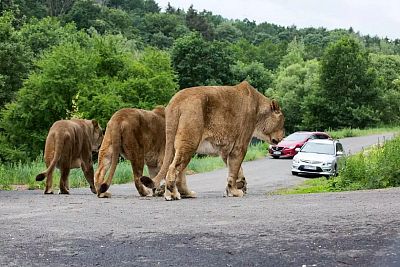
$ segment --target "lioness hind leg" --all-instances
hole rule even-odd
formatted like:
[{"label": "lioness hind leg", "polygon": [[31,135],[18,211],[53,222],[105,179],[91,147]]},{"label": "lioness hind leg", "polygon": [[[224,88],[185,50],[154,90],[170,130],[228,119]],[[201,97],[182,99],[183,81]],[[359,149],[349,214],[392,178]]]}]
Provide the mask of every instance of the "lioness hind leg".
[{"label": "lioness hind leg", "polygon": [[60,194],[69,194],[68,176],[70,171],[70,169],[65,167],[63,168],[61,168],[60,187]]},{"label": "lioness hind leg", "polygon": [[186,174],[186,169],[180,173],[179,174],[177,178],[176,185],[178,190],[181,195],[182,198],[196,198],[196,192],[190,190],[187,185]]},{"label": "lioness hind leg", "polygon": [[228,197],[230,196],[237,197],[241,197],[244,195],[244,191],[238,188],[239,187],[243,188],[244,184],[245,183],[241,182],[237,183],[239,176],[238,178],[239,173],[244,174],[241,170],[241,166],[246,150],[245,148],[237,148],[233,150],[232,151],[228,157],[227,163],[229,170],[229,175],[227,180],[227,184],[226,191]]},{"label": "lioness hind leg", "polygon": [[166,183],[164,195],[165,200],[169,201],[172,200],[180,200],[181,198],[180,194],[177,189],[176,184],[176,177],[178,174],[178,170],[173,166],[171,165],[175,163],[173,163],[171,164],[166,176]]},{"label": "lioness hind leg", "polygon": [[91,162],[90,163],[86,163],[82,162],[81,164],[81,168],[88,183],[89,183],[91,192],[95,194],[97,193],[94,183],[94,171],[93,166]]},{"label": "lioness hind leg", "polygon": [[[181,195],[177,187],[177,183],[181,183],[180,184],[181,189],[185,189],[186,194],[190,195],[190,193],[186,185],[186,179],[183,180],[183,184],[180,176],[184,174],[186,167],[195,151],[195,147],[192,151],[188,151],[185,153],[183,153],[177,149],[174,159],[168,170],[166,177],[166,181],[165,192],[164,196],[166,200],[177,200],[181,199]],[[183,186],[187,188],[183,188]]]},{"label": "lioness hind leg", "polygon": [[53,184],[53,173],[52,171],[48,173],[46,180],[46,184],[44,194],[54,194],[52,186]]},{"label": "lioness hind leg", "polygon": [[241,166],[238,174],[238,179],[236,181],[237,188],[242,190],[245,195],[247,192],[247,182],[244,176],[243,172],[243,168]]},{"label": "lioness hind leg", "polygon": [[[165,190],[165,184],[163,184],[159,187],[155,188],[152,189],[153,193],[153,197],[160,197],[164,196]],[[153,179],[158,173],[160,171],[160,167],[156,166],[152,166],[146,165],[148,166],[149,176],[150,176],[149,179]],[[141,182],[144,186],[144,184],[142,181],[142,176],[141,178]],[[145,184],[146,188],[148,187]]]},{"label": "lioness hind leg", "polygon": [[153,191],[149,189],[144,186],[140,179],[141,178],[143,174],[144,164],[144,153],[139,152],[137,155],[132,155],[131,160],[131,164],[133,175],[134,183],[137,190],[141,197],[142,196],[151,196]]}]

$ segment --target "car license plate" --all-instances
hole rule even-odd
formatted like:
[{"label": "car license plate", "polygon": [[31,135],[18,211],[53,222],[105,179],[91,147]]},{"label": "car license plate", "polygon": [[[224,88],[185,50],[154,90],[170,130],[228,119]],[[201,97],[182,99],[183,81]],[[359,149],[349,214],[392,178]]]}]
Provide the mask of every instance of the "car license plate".
[{"label": "car license plate", "polygon": [[318,168],[315,166],[306,165],[305,164],[304,169],[311,170],[315,170]]},{"label": "car license plate", "polygon": [[281,151],[275,151],[274,150],[273,155],[281,155]]}]

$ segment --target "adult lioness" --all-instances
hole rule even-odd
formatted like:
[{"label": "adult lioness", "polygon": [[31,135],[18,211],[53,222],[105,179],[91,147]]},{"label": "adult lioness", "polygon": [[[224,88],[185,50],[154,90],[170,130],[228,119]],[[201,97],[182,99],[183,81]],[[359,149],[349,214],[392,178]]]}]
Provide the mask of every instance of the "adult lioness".
[{"label": "adult lioness", "polygon": [[161,179],[166,179],[166,186],[164,196],[166,200],[177,200],[181,197],[176,187],[177,177],[186,167],[195,151],[202,147],[211,147],[225,157],[229,169],[228,180],[226,190],[228,196],[243,197],[243,191],[239,189],[237,184],[238,174],[251,137],[255,136],[270,143],[278,143],[284,136],[284,116],[277,103],[267,98],[251,86],[248,82],[245,81],[235,86],[207,86],[195,87],[182,90],[173,96],[166,109],[166,151],[161,170],[153,180],[143,177],[142,182],[150,188],[159,187]]},{"label": "adult lioness", "polygon": [[93,120],[71,119],[73,120],[61,120],[54,123],[50,129],[46,140],[44,156],[47,170],[41,173],[36,176],[36,181],[43,181],[47,176],[44,194],[53,194],[52,183],[52,176],[55,167],[59,168],[61,173],[60,182],[60,194],[69,194],[68,176],[71,168],[82,168],[83,172],[92,192],[96,193],[94,182],[94,174],[92,158],[92,151],[97,151],[102,141],[103,135],[102,130],[97,121]]},{"label": "adult lioness", "polygon": [[[114,113],[107,125],[103,142],[100,149],[98,159],[99,165],[95,175],[95,183],[98,197],[109,197],[110,193],[106,192],[111,184],[116,168],[120,154],[131,162],[135,185],[138,191],[141,196],[146,196],[153,193],[141,184],[140,178],[143,174],[144,164],[148,167],[150,177],[154,177],[160,169],[164,155],[165,143],[165,114],[164,107],[158,107],[151,111],[131,108],[125,108]],[[190,196],[191,193],[181,190],[181,194]],[[181,177],[184,187],[186,183],[185,177]],[[104,182],[104,177],[110,168],[108,176]]]}]

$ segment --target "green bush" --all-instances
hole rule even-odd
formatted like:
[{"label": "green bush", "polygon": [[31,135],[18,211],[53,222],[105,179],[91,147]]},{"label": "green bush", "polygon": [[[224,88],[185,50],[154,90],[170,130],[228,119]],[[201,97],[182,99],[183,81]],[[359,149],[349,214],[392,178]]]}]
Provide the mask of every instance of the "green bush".
[{"label": "green bush", "polygon": [[337,190],[373,189],[400,186],[400,136],[388,141],[382,146],[377,146],[347,158],[344,163],[344,168],[340,171],[340,176],[331,183],[331,188]]}]

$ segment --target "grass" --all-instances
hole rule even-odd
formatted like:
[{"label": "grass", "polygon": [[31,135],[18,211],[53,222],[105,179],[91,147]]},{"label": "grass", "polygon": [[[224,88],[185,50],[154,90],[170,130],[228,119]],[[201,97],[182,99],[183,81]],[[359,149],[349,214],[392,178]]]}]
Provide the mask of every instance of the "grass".
[{"label": "grass", "polygon": [[[11,190],[17,185],[22,185],[29,189],[44,189],[44,182],[36,182],[35,179],[36,175],[45,170],[45,164],[41,156],[34,161],[27,163],[1,164],[0,167],[0,190]],[[208,156],[204,157],[194,156],[188,166],[188,173],[199,173],[206,172],[225,167],[225,165],[220,157],[212,157]],[[113,184],[120,184],[127,183],[132,181],[132,173],[130,161],[122,160],[117,166],[116,172],[113,178]],[[268,149],[268,145],[262,142],[252,145],[250,145],[245,158],[245,161],[258,159],[266,156]],[[87,187],[88,184],[81,170],[79,169],[74,169],[70,173],[69,178],[70,188],[82,187]],[[58,188],[60,175],[57,168],[53,176],[53,184],[54,188]],[[146,166],[143,174],[148,175]],[[95,171],[97,168],[97,164],[94,165]]]},{"label": "grass", "polygon": [[300,194],[317,193],[328,192],[332,191],[330,187],[330,181],[324,177],[320,177],[322,178],[317,178],[308,180],[303,183],[302,184],[292,188],[288,188],[280,189],[272,193],[273,194]]},{"label": "grass", "polygon": [[337,139],[349,137],[353,137],[364,136],[368,135],[385,133],[390,132],[400,132],[400,126],[395,126],[391,127],[387,126],[389,127],[383,127],[366,129],[350,128],[346,128],[339,130],[329,130],[326,132],[330,134],[332,138]]}]

